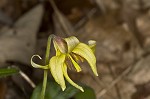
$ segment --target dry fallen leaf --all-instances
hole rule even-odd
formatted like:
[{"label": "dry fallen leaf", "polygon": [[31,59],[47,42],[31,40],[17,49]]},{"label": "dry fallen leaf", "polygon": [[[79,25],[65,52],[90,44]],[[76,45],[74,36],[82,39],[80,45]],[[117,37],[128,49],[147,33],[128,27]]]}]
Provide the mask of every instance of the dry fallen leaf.
[{"label": "dry fallen leaf", "polygon": [[14,24],[13,28],[3,28],[1,32],[0,33],[0,62],[3,63],[6,61],[11,61],[20,62],[25,64],[29,64],[30,63],[30,59],[34,51],[34,49],[36,41],[36,34],[39,28],[43,13],[43,6],[40,4],[38,5],[25,14]]}]

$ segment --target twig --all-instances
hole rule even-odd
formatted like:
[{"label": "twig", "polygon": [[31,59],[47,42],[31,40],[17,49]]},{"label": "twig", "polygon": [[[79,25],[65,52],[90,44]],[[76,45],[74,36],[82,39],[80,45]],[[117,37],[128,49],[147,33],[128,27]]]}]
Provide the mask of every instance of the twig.
[{"label": "twig", "polygon": [[108,90],[109,90],[117,84],[127,73],[128,75],[128,73],[132,67],[133,66],[129,66],[122,74],[113,81],[112,82],[109,86],[102,90],[97,94],[98,98],[99,99],[105,94],[106,94]]},{"label": "twig", "polygon": [[[102,82],[99,78],[95,76],[90,72],[91,77],[96,81],[98,85],[103,87],[103,89],[106,85],[106,84]],[[112,98],[110,99],[116,99],[114,96],[109,93],[106,94]]]},{"label": "twig", "polygon": [[32,80],[22,71],[20,69],[19,74],[33,87],[31,88],[35,88],[36,86]]},{"label": "twig", "polygon": [[97,9],[96,8],[92,8],[82,19],[77,22],[78,23],[73,26],[75,27],[73,28],[78,29],[83,25],[92,17],[93,17],[93,16],[97,11]]},{"label": "twig", "polygon": [[150,54],[149,51],[150,50],[147,51],[140,56],[142,57],[135,59],[136,60],[132,63],[127,65],[128,66],[123,72],[123,73],[114,80],[112,81],[110,85],[99,92],[98,93],[97,95],[98,99],[99,99],[105,94],[113,87],[122,79],[123,79],[124,76],[130,74],[128,73],[132,72],[133,68],[134,68],[136,63],[140,60],[146,57]]},{"label": "twig", "polygon": [[[111,74],[113,79],[117,78],[116,77],[115,72],[113,70],[111,65],[108,65],[108,68]],[[116,92],[119,98],[120,99],[122,99],[120,90],[118,84],[116,84],[115,87]]]},{"label": "twig", "polygon": [[102,12],[102,14],[105,14],[106,12],[106,8],[102,0],[95,0],[95,1],[99,8]]},{"label": "twig", "polygon": [[64,34],[66,34],[66,36],[71,36],[71,34],[75,33],[75,32],[72,26],[71,25],[71,24],[67,18],[65,18],[65,17],[60,11],[57,7],[54,1],[55,0],[49,0],[50,3],[52,7],[53,8],[59,23],[60,23],[61,26],[64,31]]},{"label": "twig", "polygon": [[128,4],[126,0],[121,0],[121,6],[123,19],[127,24],[129,29],[131,32],[135,40],[142,49],[143,47],[143,43],[144,39],[142,35],[141,34],[141,33],[138,28],[136,20],[138,16],[139,12],[135,11],[135,9],[134,9],[129,5]]},{"label": "twig", "polygon": [[143,48],[143,41],[144,39],[139,30],[137,26],[137,25],[135,17],[133,20],[132,18],[127,21],[128,26],[132,33],[134,38],[135,38],[136,42],[138,43],[141,48]]}]

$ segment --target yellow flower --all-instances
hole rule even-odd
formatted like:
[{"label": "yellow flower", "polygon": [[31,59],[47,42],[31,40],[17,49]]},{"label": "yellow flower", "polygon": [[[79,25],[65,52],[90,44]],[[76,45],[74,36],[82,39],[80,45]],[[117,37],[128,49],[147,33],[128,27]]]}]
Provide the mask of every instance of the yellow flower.
[{"label": "yellow flower", "polygon": [[88,45],[80,42],[79,41],[76,37],[72,36],[67,38],[62,38],[57,36],[53,36],[53,43],[55,48],[56,54],[56,55],[51,58],[49,62],[50,63],[45,66],[39,65],[33,62],[32,60],[34,56],[38,56],[41,60],[41,57],[38,55],[33,55],[31,59],[31,65],[36,68],[49,69],[54,79],[61,87],[63,91],[66,89],[66,86],[64,78],[72,85],[77,88],[81,90],[82,92],[84,91],[82,87],[73,82],[68,75],[67,70],[67,69],[72,67],[73,65],[77,72],[80,72],[81,70],[80,66],[78,64],[79,61],[83,62],[85,59],[88,62],[93,72],[97,77],[98,75],[96,67],[96,58],[94,54],[95,51],[96,41],[90,40]]},{"label": "yellow flower", "polygon": [[[83,59],[87,61],[89,64],[92,70],[97,77],[98,75],[96,67],[96,58],[94,54],[94,50],[96,43],[95,41],[89,41],[89,45],[87,45],[83,43],[79,42],[79,40],[75,37],[74,36],[67,38],[63,38],[57,37],[55,36],[53,41],[56,52],[56,56],[54,56],[50,59],[49,66],[50,70],[52,74],[52,75],[57,83],[61,85],[62,90],[65,90],[66,87],[64,77],[65,77],[68,82],[75,87],[81,90],[82,91],[84,91],[82,87],[73,82],[69,77],[67,71],[67,66],[68,68],[70,64],[69,63],[71,62],[75,68],[77,72],[80,72],[81,70],[80,66],[78,65],[78,61],[83,61]],[[93,51],[92,50],[93,48]]]}]

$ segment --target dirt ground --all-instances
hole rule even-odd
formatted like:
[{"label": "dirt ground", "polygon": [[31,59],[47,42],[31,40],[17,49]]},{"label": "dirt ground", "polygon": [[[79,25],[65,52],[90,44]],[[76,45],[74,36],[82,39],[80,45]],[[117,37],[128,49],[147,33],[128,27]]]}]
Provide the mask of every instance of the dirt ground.
[{"label": "dirt ground", "polygon": [[[54,34],[63,37],[74,35],[82,42],[87,43],[87,41],[92,39],[97,41],[96,49],[97,65],[99,76],[95,77],[87,65],[87,63],[83,63],[82,66],[83,70],[82,73],[77,73],[73,71],[69,71],[70,76],[73,80],[81,82],[93,88],[96,94],[97,99],[150,99],[150,0],[73,0],[54,0],[54,4],[49,2],[53,0],[0,0],[0,63],[0,68],[5,67],[11,66],[15,66],[20,68],[22,72],[29,76],[32,81],[36,84],[42,81],[42,76],[43,72],[40,70],[32,68],[30,63],[30,59],[33,54],[38,54],[43,57],[45,53],[47,38],[50,34]],[[22,76],[18,75],[16,76],[12,76],[4,79],[0,79],[0,99],[28,99],[31,94],[33,89]],[[37,61],[39,64],[40,62],[38,59]]]}]

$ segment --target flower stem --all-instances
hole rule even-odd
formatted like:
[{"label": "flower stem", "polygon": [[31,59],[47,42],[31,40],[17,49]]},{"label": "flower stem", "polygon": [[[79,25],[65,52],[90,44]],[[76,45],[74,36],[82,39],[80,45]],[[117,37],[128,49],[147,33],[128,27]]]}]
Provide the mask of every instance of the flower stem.
[{"label": "flower stem", "polygon": [[[51,43],[51,39],[55,36],[53,34],[49,36],[47,43],[46,53],[45,58],[45,64],[46,66],[49,62],[50,49]],[[39,99],[44,99],[45,97],[45,93],[46,89],[47,81],[48,70],[44,70],[43,80],[43,84],[41,94],[41,98]]]},{"label": "flower stem", "polygon": [[41,94],[41,99],[44,99],[45,95],[46,88],[47,82],[47,77],[48,71],[46,70],[44,70],[44,74],[43,83]]}]

